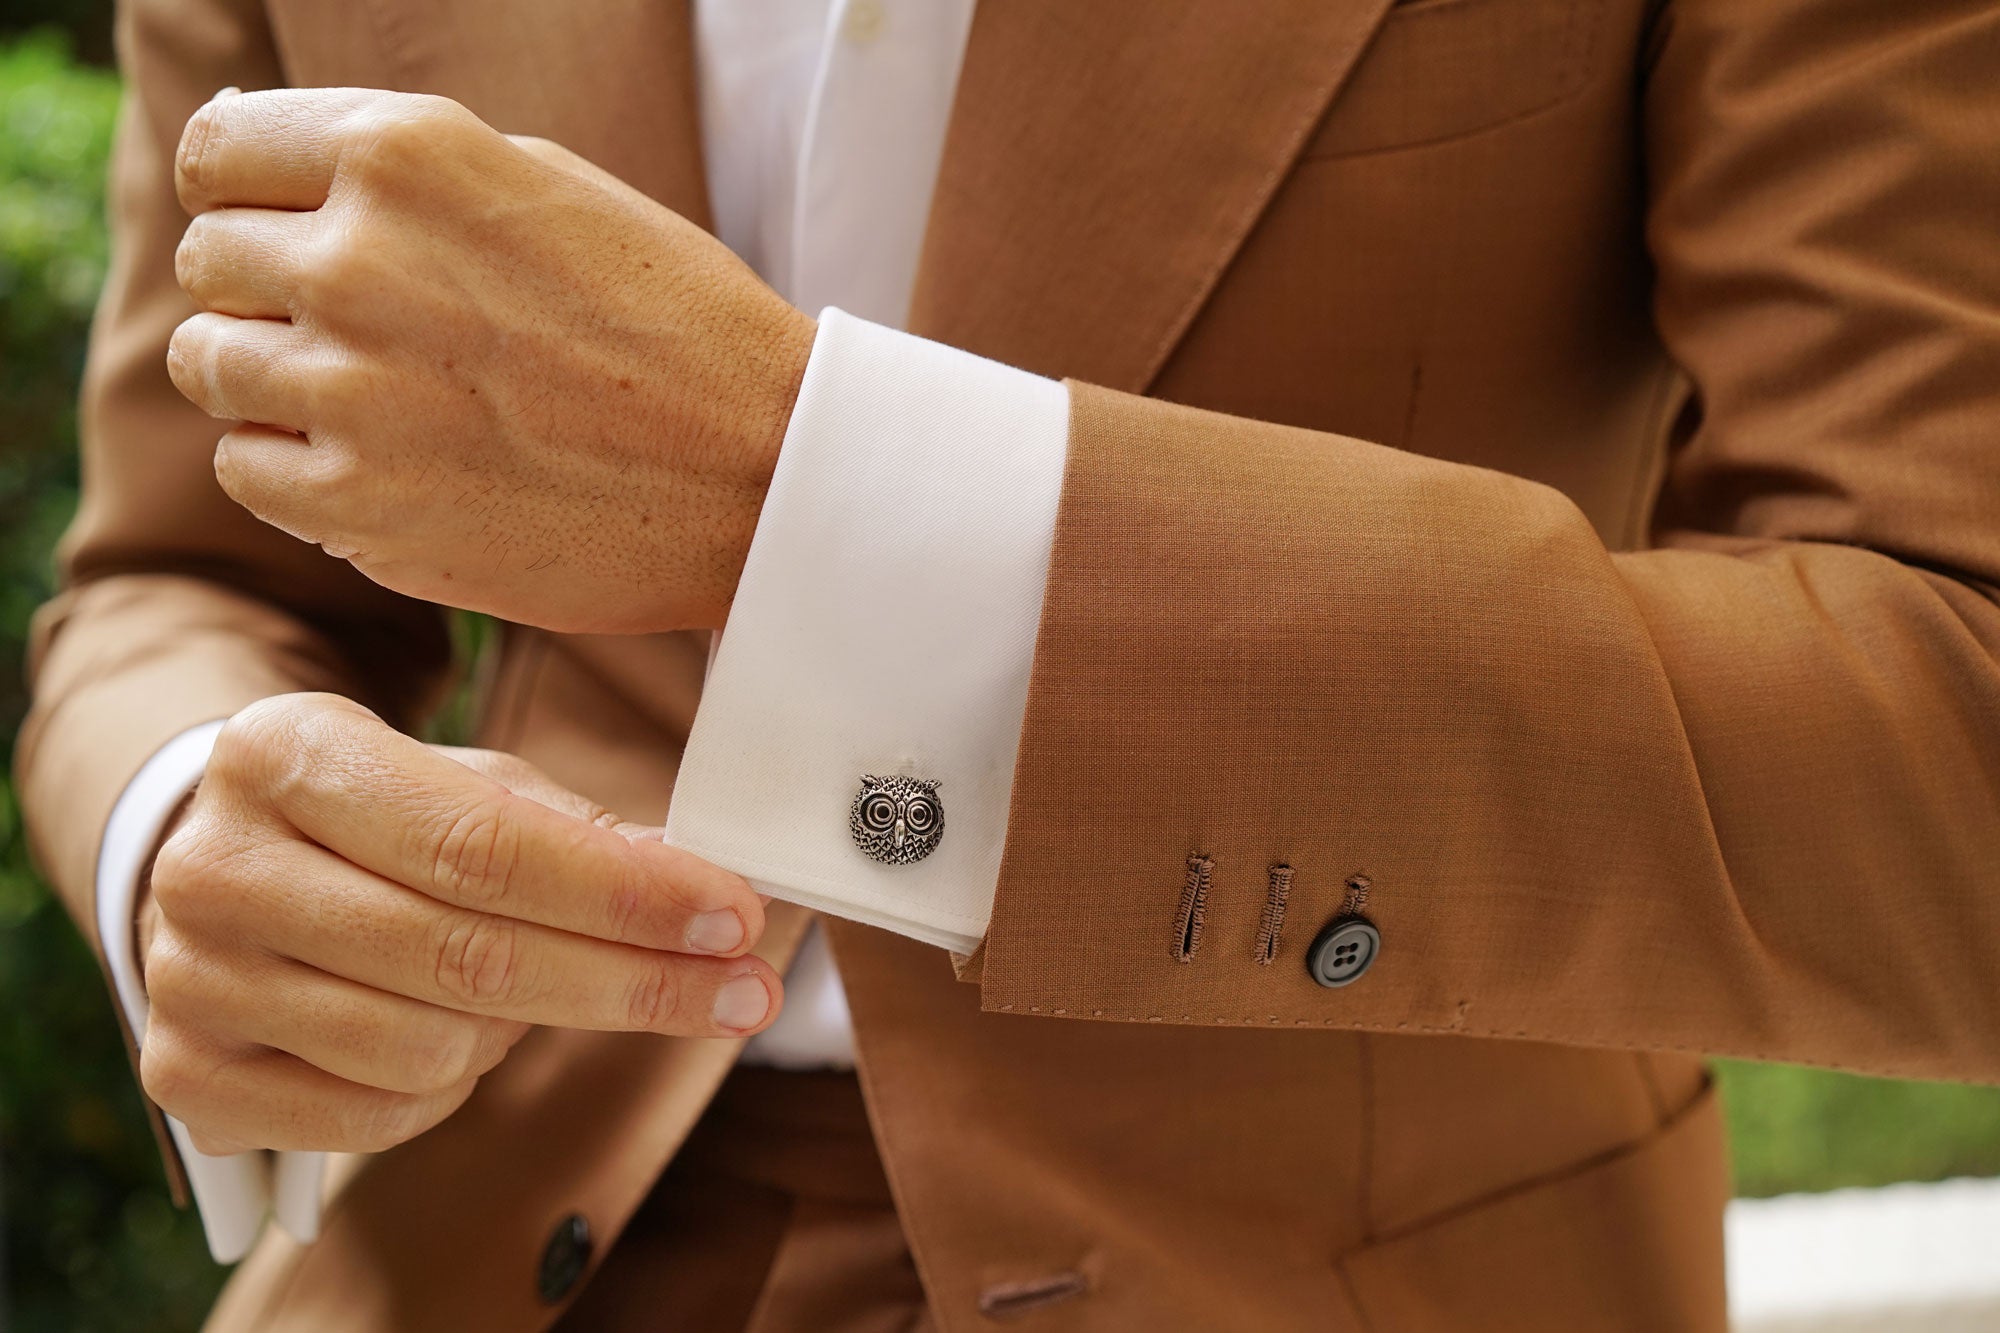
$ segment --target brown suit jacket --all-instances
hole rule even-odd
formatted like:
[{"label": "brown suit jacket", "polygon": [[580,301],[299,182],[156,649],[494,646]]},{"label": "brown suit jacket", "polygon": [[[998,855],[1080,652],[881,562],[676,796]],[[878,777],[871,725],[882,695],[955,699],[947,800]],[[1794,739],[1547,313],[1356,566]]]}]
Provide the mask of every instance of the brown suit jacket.
[{"label": "brown suit jacket", "polygon": [[[844,924],[833,929],[882,1150],[941,1328],[978,1330],[983,1289],[1080,1269],[1090,1291],[1032,1317],[1044,1329],[1719,1328],[1723,1141],[1697,1053],[1724,1052],[1922,1076],[2000,1079],[2000,152],[2000,13],[1986,0],[1270,0],[1270,4],[985,0],[973,32],[915,297],[914,331],[1075,382],[1071,449],[992,933],[970,961]],[[408,721],[437,696],[448,653],[439,618],[238,512],[210,478],[215,428],[171,390],[162,348],[189,306],[173,284],[170,155],[184,118],[219,85],[354,84],[448,93],[504,129],[556,138],[697,220],[705,216],[685,6],[672,0],[131,0],[121,30],[132,87],[114,175],[118,250],[87,379],[85,503],[63,552],[69,587],[41,619],[37,703],[20,755],[39,853],[86,928],[98,829],[123,782],[168,735],[278,690],[340,689]],[[575,1210],[614,1236],[736,1055],[732,1044],[539,1032],[439,1130],[351,1169],[316,1246],[269,1238],[238,1275],[216,1319],[225,1329],[536,1329],[535,1263],[554,1221]],[[702,656],[690,638],[565,638],[511,631],[486,694],[485,737],[633,817],[660,817],[696,700]],[[1384,951],[1360,984],[1322,990],[1300,956],[1363,876]],[[1184,867],[1193,853],[1213,861],[1197,948],[1182,951]],[[782,960],[804,920],[777,912],[767,950]],[[1294,868],[1288,902],[1266,904],[1272,864]]]}]

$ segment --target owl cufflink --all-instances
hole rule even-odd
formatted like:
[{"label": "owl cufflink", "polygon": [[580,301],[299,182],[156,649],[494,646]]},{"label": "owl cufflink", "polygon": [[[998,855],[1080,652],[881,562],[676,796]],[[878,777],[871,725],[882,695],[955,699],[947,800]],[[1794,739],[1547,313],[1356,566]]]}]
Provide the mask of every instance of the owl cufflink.
[{"label": "owl cufflink", "polygon": [[938,782],[907,777],[865,775],[851,808],[850,827],[856,845],[869,858],[888,865],[912,864],[927,857],[940,842],[944,828],[943,808],[937,796]]}]

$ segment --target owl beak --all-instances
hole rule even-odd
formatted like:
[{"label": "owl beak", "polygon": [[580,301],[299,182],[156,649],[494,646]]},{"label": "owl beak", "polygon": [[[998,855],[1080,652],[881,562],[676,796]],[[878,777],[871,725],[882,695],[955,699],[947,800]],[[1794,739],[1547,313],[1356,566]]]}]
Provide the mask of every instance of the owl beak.
[{"label": "owl beak", "polygon": [[898,850],[902,848],[906,839],[906,821],[899,816],[894,826],[893,835],[893,847]]}]

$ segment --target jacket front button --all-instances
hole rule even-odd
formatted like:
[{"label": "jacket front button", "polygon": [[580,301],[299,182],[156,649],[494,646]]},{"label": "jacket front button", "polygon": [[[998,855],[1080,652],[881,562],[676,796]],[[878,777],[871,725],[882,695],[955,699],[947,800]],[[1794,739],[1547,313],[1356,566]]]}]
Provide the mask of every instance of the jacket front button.
[{"label": "jacket front button", "polygon": [[560,1220],[553,1229],[542,1252],[537,1279],[537,1291],[543,1302],[553,1304],[560,1302],[572,1292],[588,1266],[593,1246],[588,1220],[580,1214],[572,1213]]},{"label": "jacket front button", "polygon": [[1381,944],[1380,933],[1372,924],[1360,917],[1349,916],[1334,919],[1320,933],[1307,951],[1306,963],[1312,977],[1321,987],[1338,988],[1351,984],[1365,974],[1379,952]]}]

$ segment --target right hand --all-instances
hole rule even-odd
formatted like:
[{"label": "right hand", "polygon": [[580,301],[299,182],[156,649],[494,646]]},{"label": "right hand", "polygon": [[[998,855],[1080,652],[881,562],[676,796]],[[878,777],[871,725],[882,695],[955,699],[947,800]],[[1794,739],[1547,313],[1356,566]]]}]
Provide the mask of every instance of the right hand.
[{"label": "right hand", "polygon": [[259,1148],[376,1152],[415,1136],[452,1113],[531,1025],[735,1038],[760,1030],[775,1017],[783,987],[769,964],[745,954],[763,930],[763,904],[745,879],[660,842],[658,830],[622,823],[511,755],[427,746],[395,731],[359,705],[333,695],[285,695],[250,706],[223,727],[201,787],[155,860],[141,944],[151,1014],[142,1047],[141,1079],[153,1100],[184,1123],[201,1152],[227,1153]]}]

